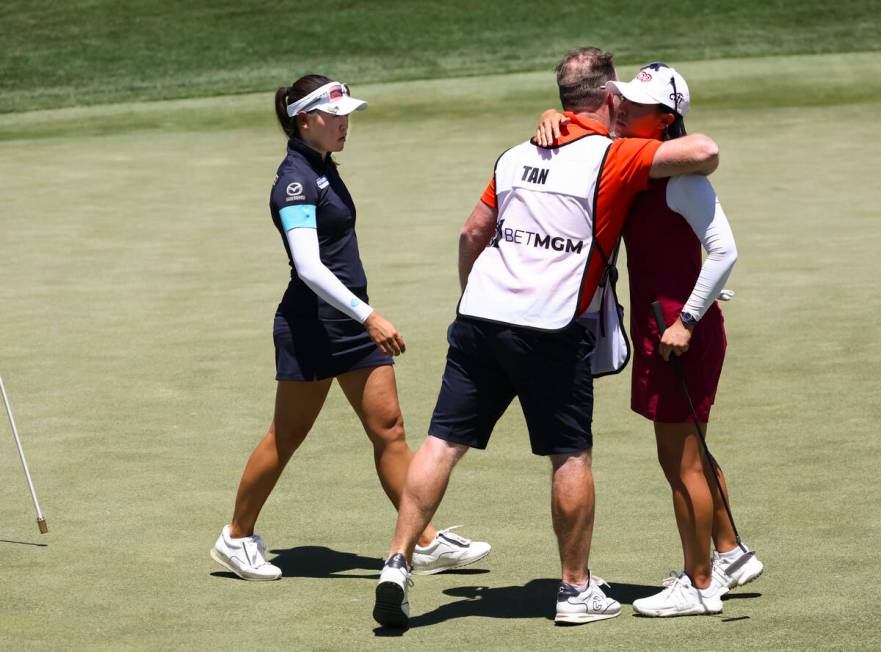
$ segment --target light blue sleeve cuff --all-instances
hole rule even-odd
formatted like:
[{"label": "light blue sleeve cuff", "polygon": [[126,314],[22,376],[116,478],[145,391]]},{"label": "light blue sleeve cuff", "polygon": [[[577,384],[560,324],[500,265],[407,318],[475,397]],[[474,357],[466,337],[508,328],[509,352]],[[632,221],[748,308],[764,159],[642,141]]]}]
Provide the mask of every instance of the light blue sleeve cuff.
[{"label": "light blue sleeve cuff", "polygon": [[302,204],[282,208],[279,212],[282,227],[284,232],[297,228],[317,228],[316,219],[316,208],[314,205]]}]

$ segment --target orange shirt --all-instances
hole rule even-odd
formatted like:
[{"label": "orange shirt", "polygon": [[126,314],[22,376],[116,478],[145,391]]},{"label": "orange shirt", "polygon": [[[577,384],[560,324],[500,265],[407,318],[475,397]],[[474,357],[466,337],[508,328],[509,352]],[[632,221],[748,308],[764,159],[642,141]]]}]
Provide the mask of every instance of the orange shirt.
[{"label": "orange shirt", "polygon": [[[610,256],[618,242],[630,207],[637,193],[647,189],[650,169],[656,152],[663,142],[651,139],[621,138],[613,141],[608,150],[602,168],[597,186],[596,211],[594,218],[596,242],[606,257]],[[608,129],[597,121],[566,112],[570,122],[561,126],[561,135],[550,147],[557,147],[591,134],[609,135]],[[579,314],[586,310],[600,282],[606,262],[600,254],[591,257],[582,287],[578,308]],[[494,176],[479,199],[492,209],[497,208]]]}]

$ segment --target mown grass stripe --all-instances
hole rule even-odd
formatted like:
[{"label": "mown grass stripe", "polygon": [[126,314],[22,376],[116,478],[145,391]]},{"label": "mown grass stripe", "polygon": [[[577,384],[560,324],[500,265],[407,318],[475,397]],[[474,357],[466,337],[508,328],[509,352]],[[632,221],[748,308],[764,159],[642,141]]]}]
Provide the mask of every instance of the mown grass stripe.
[{"label": "mown grass stripe", "polygon": [[78,105],[224,95],[259,91],[290,82],[304,72],[319,71],[357,84],[543,70],[550,70],[567,48],[595,44],[615,52],[619,63],[635,63],[654,58],[685,60],[879,50],[881,33],[877,2],[870,0],[771,0],[682,0],[662,6],[648,0],[595,0],[591,2],[498,0],[476,3],[469,0],[355,2],[332,0],[316,3],[285,1],[268,4],[257,0],[220,0],[210,3],[182,3],[177,0],[71,0],[64,3],[17,0],[0,5],[0,113]]}]

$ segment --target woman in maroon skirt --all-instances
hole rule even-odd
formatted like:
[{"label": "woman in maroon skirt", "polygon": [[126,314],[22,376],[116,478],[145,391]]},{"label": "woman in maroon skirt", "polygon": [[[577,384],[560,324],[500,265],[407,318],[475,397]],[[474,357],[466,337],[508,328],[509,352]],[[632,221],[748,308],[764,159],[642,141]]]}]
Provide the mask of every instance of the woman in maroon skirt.
[{"label": "woman in maroon skirt", "polygon": [[[679,355],[695,410],[705,432],[721,373],[726,347],[724,321],[717,299],[738,256],[730,227],[708,179],[699,175],[650,180],[649,189],[639,195],[632,205],[624,233],[630,283],[630,328],[634,345],[631,408],[653,422],[659,461],[672,489],[675,515],[683,547],[685,573],[666,579],[663,592],[634,602],[634,610],[644,615],[659,616],[716,613],[722,610],[721,596],[727,589],[750,582],[762,573],[762,563],[737,545],[735,535],[707,463],[686,400],[668,359],[671,354]],[[621,97],[615,125],[615,136],[670,139],[685,135],[683,119],[689,108],[689,92],[685,80],[675,70],[659,62],[644,67],[632,82],[610,82],[610,91]],[[650,305],[657,300],[661,303],[667,330],[659,334]],[[711,559],[710,539],[717,549]],[[702,263],[701,246],[709,254]]]}]

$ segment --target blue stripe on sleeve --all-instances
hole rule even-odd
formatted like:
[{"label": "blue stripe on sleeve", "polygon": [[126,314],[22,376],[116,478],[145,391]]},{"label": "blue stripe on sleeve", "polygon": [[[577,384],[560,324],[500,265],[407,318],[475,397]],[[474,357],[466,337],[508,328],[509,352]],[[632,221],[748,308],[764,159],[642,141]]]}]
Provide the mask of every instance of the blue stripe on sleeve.
[{"label": "blue stripe on sleeve", "polygon": [[316,217],[316,208],[314,205],[302,204],[282,208],[279,213],[283,229],[286,232],[295,228],[317,228]]}]

